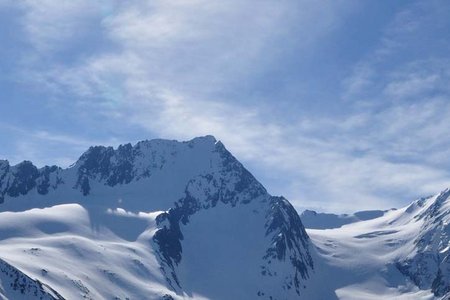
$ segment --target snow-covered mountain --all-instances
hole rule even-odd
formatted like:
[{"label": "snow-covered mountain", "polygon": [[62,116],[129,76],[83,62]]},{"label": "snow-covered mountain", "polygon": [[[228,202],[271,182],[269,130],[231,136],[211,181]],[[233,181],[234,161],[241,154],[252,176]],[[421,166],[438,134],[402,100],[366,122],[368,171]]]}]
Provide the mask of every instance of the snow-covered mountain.
[{"label": "snow-covered mountain", "polygon": [[309,283],[309,288],[313,290],[324,281],[328,283],[327,287],[321,289],[321,293],[327,293],[329,299],[408,299],[450,299],[450,271],[449,258],[450,240],[449,236],[450,232],[449,222],[450,218],[450,190],[445,190],[438,195],[413,201],[411,205],[395,210],[386,211],[380,217],[350,223],[337,228],[329,229],[306,229],[316,250],[314,280],[317,284]]},{"label": "snow-covered mountain", "polygon": [[303,296],[314,273],[313,248],[297,213],[286,199],[269,195],[263,186],[212,135],[185,142],[154,140],[120,146],[116,149],[100,146],[92,147],[71,167],[64,169],[54,166],[37,169],[30,161],[11,166],[7,161],[0,161],[0,245],[1,269],[0,296],[9,299],[23,298],[74,299],[175,299],[179,298],[238,299],[293,299]]},{"label": "snow-covered mountain", "polygon": [[414,221],[421,224],[420,228],[413,242],[413,246],[407,254],[405,258],[399,261],[397,265],[400,271],[412,279],[416,285],[423,289],[430,289],[437,296],[445,296],[448,300],[450,297],[450,189],[448,189],[434,197],[417,200],[408,207],[407,213],[411,214]]},{"label": "snow-covered mountain", "polygon": [[313,299],[450,299],[450,189],[435,196],[421,199],[403,208],[384,211],[368,211],[345,215],[304,211],[300,218],[290,203],[282,197],[271,196],[265,189],[222,144],[209,135],[186,142],[155,140],[123,145],[116,148],[99,146],[90,148],[70,168],[49,167],[37,168],[29,161],[11,167],[7,161],[0,161],[0,298],[7,299]]}]

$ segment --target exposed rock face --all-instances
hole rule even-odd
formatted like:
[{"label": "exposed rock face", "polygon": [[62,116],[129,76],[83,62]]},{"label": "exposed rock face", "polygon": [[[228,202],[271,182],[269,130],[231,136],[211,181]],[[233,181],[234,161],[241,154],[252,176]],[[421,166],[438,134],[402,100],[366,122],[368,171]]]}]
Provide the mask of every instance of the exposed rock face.
[{"label": "exposed rock face", "polygon": [[0,163],[0,203],[2,203],[6,196],[13,197],[17,197],[23,195],[25,195],[35,188],[39,194],[44,195],[48,193],[50,188],[55,189],[58,183],[58,179],[52,186],[51,179],[52,176],[57,177],[59,172],[61,169],[55,166],[49,167],[49,166],[39,169],[29,161],[25,161],[15,166],[10,166],[8,161],[2,160]]}]

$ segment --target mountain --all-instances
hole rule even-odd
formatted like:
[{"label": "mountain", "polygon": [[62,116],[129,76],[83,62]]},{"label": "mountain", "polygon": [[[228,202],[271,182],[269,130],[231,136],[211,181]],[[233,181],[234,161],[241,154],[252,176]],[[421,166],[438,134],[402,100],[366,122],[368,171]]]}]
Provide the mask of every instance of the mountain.
[{"label": "mountain", "polygon": [[158,139],[123,145],[117,148],[98,146],[89,148],[72,167],[65,169],[55,166],[38,168],[28,161],[12,166],[6,161],[0,161],[0,256],[6,268],[21,276],[26,288],[11,289],[11,284],[3,280],[0,294],[3,298],[16,299],[19,294],[28,299],[39,298],[94,299],[175,299],[189,297],[200,299],[291,299],[303,296],[315,272],[314,249],[297,213],[290,203],[282,197],[271,196],[265,189],[220,142],[210,135],[183,142]]},{"label": "mountain", "polygon": [[422,199],[416,201],[408,207],[407,213],[412,215],[413,222],[421,224],[413,243],[413,247],[407,253],[406,257],[399,261],[397,265],[400,271],[412,279],[416,285],[422,289],[430,289],[437,296],[445,296],[448,300],[450,297],[450,212],[450,188],[436,196]]},{"label": "mountain", "polygon": [[300,215],[302,222],[305,228],[316,229],[327,229],[338,228],[344,225],[354,223],[356,222],[369,220],[383,216],[387,211],[378,210],[362,211],[357,212],[353,214],[342,214],[324,213],[318,212],[311,210],[305,210]]},{"label": "mountain", "polygon": [[407,206],[399,209],[386,211],[379,217],[350,223],[336,228],[328,229],[306,229],[316,250],[315,263],[315,275],[308,287],[313,290],[320,290],[320,282],[327,282],[328,299],[397,299],[450,299],[450,271],[449,258],[450,240],[449,236],[450,206],[450,190],[448,189],[435,196],[418,199]]},{"label": "mountain", "polygon": [[326,299],[450,299],[450,267],[449,263],[450,235],[450,189],[433,196],[416,200],[406,207],[384,211],[365,211],[344,215],[306,211],[300,216],[286,199],[270,195],[266,190],[223,145],[210,135],[183,142],[158,139],[114,147],[92,146],[71,166],[65,169],[55,166],[38,168],[28,161],[12,166],[6,161],[0,161],[0,298],[7,299]]}]

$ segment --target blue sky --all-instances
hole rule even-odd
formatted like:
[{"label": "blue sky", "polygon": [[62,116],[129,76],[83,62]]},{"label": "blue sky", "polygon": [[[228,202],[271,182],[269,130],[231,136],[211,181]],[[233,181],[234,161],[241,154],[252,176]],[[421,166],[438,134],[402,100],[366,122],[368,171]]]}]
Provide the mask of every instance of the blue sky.
[{"label": "blue sky", "polygon": [[0,0],[0,156],[16,163],[26,159],[40,166],[46,164],[71,165],[87,147],[94,144],[113,145],[158,137],[183,140],[212,133],[253,172],[272,194],[285,196],[299,208],[312,208],[324,211],[346,212],[362,209],[399,207],[418,197],[436,193],[450,185],[450,1],[372,1],[234,0],[226,1],[204,0],[181,1],[47,0],[35,1]]}]

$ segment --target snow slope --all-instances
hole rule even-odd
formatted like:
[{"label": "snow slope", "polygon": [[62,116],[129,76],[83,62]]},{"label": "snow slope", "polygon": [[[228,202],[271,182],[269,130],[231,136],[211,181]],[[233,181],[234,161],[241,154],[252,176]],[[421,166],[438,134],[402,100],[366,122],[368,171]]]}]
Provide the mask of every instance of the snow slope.
[{"label": "snow slope", "polygon": [[29,294],[36,298],[43,299],[63,299],[57,292],[47,285],[37,280],[31,278],[5,261],[0,259],[0,297],[3,299],[30,299]]},{"label": "snow slope", "polygon": [[[89,210],[77,204],[67,204],[41,209],[33,209],[23,212],[2,212],[0,220],[1,256],[31,277],[46,283],[67,299],[111,299],[140,298],[144,295],[148,295],[149,299],[157,298],[167,293],[170,294],[165,285],[165,278],[157,271],[159,265],[151,245],[151,230],[155,228],[155,213],[134,215],[121,210],[101,212]],[[127,231],[120,233],[116,230],[123,230],[126,225]]]},{"label": "snow slope", "polygon": [[[30,161],[11,167],[7,161],[0,161],[0,235],[0,257],[32,282],[41,283],[49,290],[66,299],[176,299],[180,298],[211,299],[293,299],[303,295],[314,272],[309,239],[295,210],[286,199],[269,195],[262,185],[218,142],[211,135],[186,142],[159,140],[143,141],[133,146],[128,144],[115,149],[108,147],[91,147],[71,168],[46,167],[38,170]],[[1,297],[12,299],[7,289],[8,283],[2,280]],[[31,291],[24,291],[25,298],[30,299],[36,297]]]},{"label": "snow slope", "polygon": [[[338,228],[321,230],[317,229],[306,229],[316,249],[314,260],[316,264],[316,273],[309,287],[313,298],[321,299],[314,291],[320,291],[329,299],[398,299],[450,299],[449,280],[448,254],[450,242],[448,236],[448,221],[450,217],[450,191],[446,190],[438,195],[414,201],[411,205],[397,210],[390,210],[380,217],[373,219],[349,224]],[[321,283],[327,282],[326,289]]]}]

